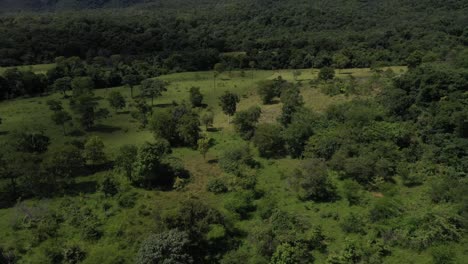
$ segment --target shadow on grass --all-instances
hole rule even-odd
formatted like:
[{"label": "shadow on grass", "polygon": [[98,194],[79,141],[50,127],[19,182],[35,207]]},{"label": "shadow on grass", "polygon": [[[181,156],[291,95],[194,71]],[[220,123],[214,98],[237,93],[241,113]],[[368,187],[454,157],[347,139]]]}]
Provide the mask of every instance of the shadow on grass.
[{"label": "shadow on grass", "polygon": [[95,132],[108,133],[113,133],[122,130],[122,128],[113,126],[106,125],[100,124],[96,125],[89,131]]},{"label": "shadow on grass", "polygon": [[171,103],[167,103],[165,104],[156,104],[152,107],[155,108],[168,108],[174,105]]},{"label": "shadow on grass", "polygon": [[9,134],[9,131],[0,131],[0,136],[4,136]]},{"label": "shadow on grass", "polygon": [[81,193],[85,194],[89,194],[96,193],[98,189],[98,183],[95,181],[82,181],[84,182],[79,182],[74,184],[69,187],[66,193],[70,195],[76,195]]},{"label": "shadow on grass", "polygon": [[218,163],[219,160],[217,159],[210,159],[212,160],[208,160],[209,165],[210,164],[214,164]]},{"label": "shadow on grass", "polygon": [[130,114],[130,111],[119,111],[121,112],[116,112],[116,115],[125,115]]},{"label": "shadow on grass", "polygon": [[222,131],[222,128],[217,128],[211,127],[206,130],[209,132],[218,132]]}]

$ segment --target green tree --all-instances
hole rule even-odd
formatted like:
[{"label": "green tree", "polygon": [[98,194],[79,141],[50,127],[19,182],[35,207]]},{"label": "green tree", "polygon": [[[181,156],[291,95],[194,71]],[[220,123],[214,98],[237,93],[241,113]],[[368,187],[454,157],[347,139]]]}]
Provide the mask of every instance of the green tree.
[{"label": "green tree", "polygon": [[205,127],[206,130],[213,125],[214,119],[214,115],[212,111],[206,111],[201,117],[201,122]]},{"label": "green tree", "polygon": [[303,103],[303,99],[297,86],[291,86],[283,90],[281,94],[282,110],[281,116],[279,118],[280,123],[284,126],[288,126],[291,122],[293,116],[295,112],[296,112],[302,107]]},{"label": "green tree", "polygon": [[334,201],[337,197],[336,187],[330,179],[329,177],[327,168],[324,162],[316,159],[313,159],[305,161],[300,169],[295,169],[293,175],[293,182],[295,182],[297,190],[301,199],[308,200],[312,200],[318,202],[323,202]]},{"label": "green tree", "polygon": [[142,79],[143,78],[139,75],[134,74],[130,74],[128,75],[123,76],[122,81],[123,84],[128,86],[130,88],[131,94],[132,99],[134,95],[133,92],[133,87],[141,83]]},{"label": "green tree", "polygon": [[219,98],[221,107],[223,112],[229,117],[228,122],[229,124],[230,122],[230,117],[234,115],[237,109],[237,104],[240,100],[238,95],[227,91],[220,97]]},{"label": "green tree", "polygon": [[47,153],[41,165],[44,177],[46,177],[44,181],[48,185],[54,190],[60,190],[72,183],[75,177],[82,173],[85,163],[81,150],[73,146],[69,145],[66,145],[59,148],[54,149]]},{"label": "green tree", "polygon": [[72,89],[72,84],[71,86],[72,79],[69,77],[63,77],[54,81],[53,88],[56,91],[62,92],[64,98],[65,97],[67,96],[66,92]]},{"label": "green tree", "polygon": [[93,165],[105,163],[107,160],[104,150],[104,144],[101,138],[97,136],[91,136],[86,142],[84,146],[84,152],[83,154],[85,159]]},{"label": "green tree", "polygon": [[146,187],[159,186],[164,186],[171,185],[173,181],[173,175],[164,174],[160,173],[163,161],[166,156],[171,153],[170,145],[168,141],[164,139],[156,139],[154,143],[146,143],[142,146],[140,148],[138,152],[137,158],[133,165],[133,169],[131,177],[131,181],[136,184]]},{"label": "green tree", "polygon": [[17,151],[29,153],[42,153],[46,152],[50,144],[50,139],[44,132],[43,128],[33,128],[29,129],[25,129],[21,131],[14,131],[11,136],[11,143]]},{"label": "green tree", "polygon": [[284,154],[284,142],[281,136],[282,130],[281,126],[274,124],[260,124],[257,128],[254,135],[253,140],[254,144],[258,149],[261,156],[267,158],[273,158],[281,156]]},{"label": "green tree", "polygon": [[324,67],[319,70],[318,78],[319,80],[326,81],[331,80],[335,78],[335,70],[333,68],[329,67]]},{"label": "green tree", "polygon": [[136,109],[137,110],[131,113],[132,117],[139,121],[142,128],[145,128],[149,122],[148,117],[152,112],[152,108],[148,105],[146,101],[142,99],[138,99],[134,101],[133,105]]},{"label": "green tree", "polygon": [[261,108],[257,106],[253,106],[248,109],[243,111],[241,111],[236,113],[233,120],[233,123],[237,132],[239,133],[242,138],[248,140],[253,137],[256,127],[257,124],[261,114]]},{"label": "green tree", "polygon": [[57,125],[63,126],[62,127],[64,136],[65,134],[66,136],[66,131],[65,127],[66,123],[72,120],[72,119],[71,115],[67,112],[63,110],[61,110],[53,113],[51,117],[52,121]]},{"label": "green tree", "polygon": [[204,159],[206,159],[206,155],[208,152],[208,151],[211,146],[211,138],[209,138],[205,135],[204,135],[199,138],[201,139],[198,139],[198,149],[201,154],[202,154]]},{"label": "green tree", "polygon": [[157,79],[147,79],[143,81],[142,80],[140,88],[141,90],[141,94],[146,97],[151,98],[151,106],[153,106],[155,96],[156,97],[162,96],[162,92],[167,91],[167,86],[169,85],[165,81]]},{"label": "green tree", "polygon": [[52,100],[48,100],[46,103],[51,111],[55,112],[63,110],[63,106],[61,101],[57,100],[56,100],[50,99]]},{"label": "green tree", "polygon": [[89,77],[74,77],[71,82],[71,86],[73,93],[73,97],[77,98],[78,97],[82,95],[90,94],[95,87],[94,81]]},{"label": "green tree", "polygon": [[102,182],[100,186],[101,191],[103,192],[106,197],[112,197],[116,195],[119,191],[119,185],[115,178],[111,175],[107,175]]},{"label": "green tree", "polygon": [[200,88],[198,87],[191,87],[189,91],[190,95],[190,101],[192,105],[192,107],[201,107],[202,105],[203,100],[203,96],[200,91]]},{"label": "green tree", "polygon": [[283,244],[278,245],[271,259],[270,264],[299,264],[312,263],[313,259],[309,253],[307,247],[302,243],[297,243],[293,244],[289,243],[283,243]]},{"label": "green tree", "polygon": [[139,264],[150,264],[157,263],[176,264],[181,263],[187,264],[194,263],[192,256],[189,254],[191,242],[187,233],[176,229],[173,229],[156,235],[154,234],[149,236],[141,245],[137,254],[136,263]]},{"label": "green tree", "polygon": [[120,92],[116,91],[111,91],[113,92],[110,92],[107,99],[111,107],[115,109],[116,113],[119,110],[123,109],[126,105],[126,101],[122,94]]},{"label": "green tree", "polygon": [[130,179],[132,178],[132,173],[133,165],[137,158],[138,152],[138,148],[134,145],[125,145],[121,147],[120,147],[118,151],[117,155],[115,159],[115,165],[118,171],[123,172],[129,180]]},{"label": "green tree", "polygon": [[97,120],[103,119],[109,117],[109,111],[104,108],[97,108],[98,104],[95,97],[89,94],[83,94],[74,100],[72,107],[73,110],[80,115],[79,117],[79,121],[82,127],[88,130],[92,128]]}]

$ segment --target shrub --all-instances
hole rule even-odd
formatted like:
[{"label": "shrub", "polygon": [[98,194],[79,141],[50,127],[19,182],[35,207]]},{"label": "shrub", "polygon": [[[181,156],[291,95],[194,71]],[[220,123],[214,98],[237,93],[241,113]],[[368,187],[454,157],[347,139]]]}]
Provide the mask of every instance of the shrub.
[{"label": "shrub", "polygon": [[82,250],[80,246],[76,245],[70,245],[72,246],[68,246],[64,249],[63,258],[63,262],[67,264],[75,264],[79,263],[85,259],[86,257],[86,252]]},{"label": "shrub", "polygon": [[230,195],[225,201],[225,205],[224,205],[226,209],[238,215],[241,219],[245,219],[247,218],[249,213],[255,209],[255,207],[253,203],[254,197],[254,193],[250,191],[238,191],[240,192],[235,192]]},{"label": "shrub", "polygon": [[294,170],[292,177],[297,189],[298,189],[300,198],[305,200],[322,201],[322,202],[331,201],[335,200],[337,198],[336,187],[330,179],[328,175],[327,167],[324,162],[316,159],[312,159],[304,162],[302,168]]},{"label": "shrub", "polygon": [[191,243],[186,232],[173,229],[157,235],[150,235],[141,245],[137,255],[135,263],[140,264],[165,263],[193,263],[193,259],[189,252]]},{"label": "shrub", "polygon": [[351,212],[344,218],[340,224],[342,230],[347,233],[365,234],[366,232],[366,224],[363,216],[356,214],[358,213]]},{"label": "shrub", "polygon": [[374,204],[370,210],[370,217],[371,221],[375,222],[395,217],[400,215],[403,211],[401,204],[396,200],[389,198],[385,197],[377,200],[376,200]]},{"label": "shrub", "polygon": [[267,158],[273,158],[282,156],[284,153],[284,142],[281,136],[282,132],[282,128],[278,125],[274,124],[262,124],[258,126],[258,127],[253,138],[253,142],[258,149],[261,156]]},{"label": "shrub", "polygon": [[225,149],[220,156],[219,160],[219,164],[221,168],[226,172],[236,174],[234,175],[240,176],[246,168],[255,166],[255,162],[248,146],[244,144],[240,144],[236,146],[231,146]]},{"label": "shrub", "polygon": [[224,193],[228,191],[228,188],[224,180],[219,178],[214,178],[216,179],[211,179],[208,181],[207,188],[208,191],[217,194]]}]

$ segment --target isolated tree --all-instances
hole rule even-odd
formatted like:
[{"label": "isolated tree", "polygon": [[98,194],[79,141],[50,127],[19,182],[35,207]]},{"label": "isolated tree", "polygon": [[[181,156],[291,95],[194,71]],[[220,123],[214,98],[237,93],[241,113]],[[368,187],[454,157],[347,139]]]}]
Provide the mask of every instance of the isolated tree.
[{"label": "isolated tree", "polygon": [[136,264],[152,264],[156,263],[175,264],[189,264],[194,263],[192,256],[189,253],[192,242],[190,241],[187,233],[176,229],[173,229],[156,235],[154,234],[149,236],[141,245],[136,257]]},{"label": "isolated tree", "polygon": [[201,123],[204,125],[206,130],[213,125],[214,121],[214,115],[212,111],[206,111],[201,117]]},{"label": "isolated tree", "polygon": [[321,80],[325,81],[334,79],[335,75],[335,70],[333,68],[329,67],[324,67],[322,68],[321,68],[318,75],[318,79]]},{"label": "isolated tree", "polygon": [[243,139],[249,140],[254,134],[256,127],[257,124],[261,114],[261,108],[257,106],[253,106],[248,109],[243,111],[241,111],[237,112],[234,117],[233,122],[234,125],[236,130],[240,135]]},{"label": "isolated tree", "polygon": [[258,95],[261,97],[263,104],[271,104],[273,99],[276,97],[280,97],[283,90],[287,89],[288,87],[292,86],[292,84],[283,79],[281,75],[273,80],[269,80],[261,82],[258,87],[257,90]]},{"label": "isolated tree", "polygon": [[199,138],[197,144],[198,142],[198,149],[201,154],[202,154],[204,159],[206,159],[206,154],[208,153],[209,149],[211,146],[211,138],[209,138],[205,135],[204,135]]},{"label": "isolated tree", "polygon": [[131,177],[131,181],[136,184],[146,187],[151,187],[155,185],[167,185],[173,182],[173,175],[164,174],[159,172],[162,166],[163,157],[164,158],[171,153],[170,143],[166,140],[161,138],[156,138],[154,143],[146,143],[139,149],[136,161],[134,162],[133,169]]},{"label": "isolated tree", "polygon": [[131,94],[132,99],[133,97],[133,90],[134,86],[139,85],[142,79],[142,78],[140,75],[130,74],[128,75],[123,76],[122,81],[123,84],[128,86],[130,88]]},{"label": "isolated tree", "polygon": [[303,99],[297,86],[290,86],[281,93],[282,111],[281,115],[279,118],[280,123],[284,126],[288,126],[291,122],[293,116],[295,112],[296,112],[302,107],[303,103]]},{"label": "isolated tree", "polygon": [[93,165],[105,163],[107,160],[104,150],[104,144],[101,138],[97,136],[91,136],[86,142],[84,146],[84,152],[83,154],[85,159]]},{"label": "isolated tree", "polygon": [[112,197],[116,195],[119,191],[119,184],[116,180],[112,175],[107,175],[102,182],[100,188],[106,197]]},{"label": "isolated tree", "polygon": [[236,111],[237,107],[237,104],[240,100],[238,95],[227,91],[220,97],[219,98],[221,107],[223,112],[227,115],[228,115],[228,123],[230,123],[230,117],[234,115]]},{"label": "isolated tree", "polygon": [[176,131],[180,142],[187,146],[191,146],[193,148],[197,149],[197,142],[200,136],[199,134],[200,132],[200,123],[198,114],[190,111],[179,118],[175,120],[176,126]]},{"label": "isolated tree", "polygon": [[213,68],[214,72],[213,71],[214,85],[214,89],[216,89],[216,80],[218,76],[224,72],[226,67],[225,66],[223,63],[216,63]]},{"label": "isolated tree", "polygon": [[297,82],[298,77],[303,74],[302,73],[300,70],[293,70],[292,75],[293,73],[294,80],[296,80]]},{"label": "isolated tree", "polygon": [[110,91],[108,98],[107,98],[110,105],[116,112],[119,110],[123,109],[126,105],[126,103],[125,99],[121,93],[117,91],[112,91],[111,93]]},{"label": "isolated tree", "polygon": [[63,77],[56,80],[55,81],[53,85],[53,87],[54,91],[58,91],[62,93],[63,94],[63,98],[67,96],[66,92],[72,89],[71,83],[72,81],[73,80],[69,77]]},{"label": "isolated tree", "polygon": [[238,144],[229,146],[224,148],[219,158],[219,165],[223,171],[234,174],[238,176],[242,174],[245,168],[252,167],[256,165],[252,154],[248,145],[244,143],[245,144]]},{"label": "isolated tree", "polygon": [[203,96],[200,91],[200,88],[198,87],[191,87],[189,91],[190,95],[190,101],[192,105],[192,107],[201,107],[202,105],[203,100]]},{"label": "isolated tree", "polygon": [[133,105],[136,109],[137,110],[131,113],[132,117],[139,121],[140,121],[141,127],[145,128],[148,123],[149,122],[148,117],[152,112],[152,108],[148,105],[146,101],[142,99],[138,99],[134,101]]},{"label": "isolated tree", "polygon": [[162,95],[162,92],[167,91],[167,82],[157,79],[147,79],[141,82],[141,94],[146,97],[151,98],[151,106],[153,106],[154,98]]},{"label": "isolated tree", "polygon": [[138,152],[138,148],[134,145],[125,145],[121,147],[120,147],[118,151],[117,155],[115,159],[115,165],[118,171],[123,172],[126,176],[127,178],[131,179],[133,165],[137,158]]},{"label": "isolated tree", "polygon": [[97,108],[98,104],[95,97],[90,94],[83,94],[74,100],[74,104],[72,105],[72,109],[79,114],[79,121],[82,127],[88,130],[92,128],[97,120],[103,119],[109,117],[109,111],[104,108]]},{"label": "isolated tree", "polygon": [[67,112],[63,110],[61,110],[53,113],[51,117],[52,121],[57,125],[62,126],[64,136],[65,134],[66,136],[66,129],[65,127],[66,123],[71,121],[72,119],[71,115]]},{"label": "isolated tree", "polygon": [[73,95],[75,98],[80,96],[83,95],[91,93],[95,86],[94,81],[89,77],[74,77],[71,82],[71,86],[73,93]]},{"label": "isolated tree", "polygon": [[255,131],[253,139],[254,144],[259,150],[260,156],[267,158],[273,158],[278,157],[284,154],[284,142],[281,136],[282,132],[281,126],[274,124],[260,124]]}]

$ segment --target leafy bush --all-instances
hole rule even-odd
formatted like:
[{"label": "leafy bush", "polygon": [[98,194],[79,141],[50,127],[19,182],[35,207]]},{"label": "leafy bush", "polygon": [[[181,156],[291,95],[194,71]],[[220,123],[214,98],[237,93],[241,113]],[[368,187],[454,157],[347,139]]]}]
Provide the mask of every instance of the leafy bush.
[{"label": "leafy bush", "polygon": [[219,178],[214,178],[216,179],[210,179],[208,182],[207,186],[207,190],[216,194],[224,193],[228,191],[228,188],[224,180]]},{"label": "leafy bush", "polygon": [[316,159],[312,159],[310,160],[304,161],[301,169],[295,169],[292,176],[297,189],[298,189],[300,198],[306,200],[322,201],[323,202],[330,201],[334,201],[337,197],[336,187],[329,177],[328,173],[327,168],[324,162]]},{"label": "leafy bush", "polygon": [[258,149],[261,156],[267,158],[273,158],[282,156],[284,153],[284,142],[281,136],[282,132],[282,128],[278,125],[272,124],[262,124],[258,126],[254,136],[253,141],[255,145]]},{"label": "leafy bush", "polygon": [[226,199],[224,203],[225,208],[230,211],[238,215],[241,219],[245,219],[248,217],[249,213],[255,209],[255,207],[253,203],[254,197],[254,193],[250,191],[238,191],[240,192],[235,192],[231,194]]},{"label": "leafy bush", "polygon": [[150,235],[141,245],[137,255],[135,263],[140,264],[163,263],[193,263],[193,259],[190,254],[190,241],[188,235],[184,232],[173,229],[156,235]]}]

